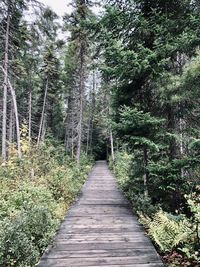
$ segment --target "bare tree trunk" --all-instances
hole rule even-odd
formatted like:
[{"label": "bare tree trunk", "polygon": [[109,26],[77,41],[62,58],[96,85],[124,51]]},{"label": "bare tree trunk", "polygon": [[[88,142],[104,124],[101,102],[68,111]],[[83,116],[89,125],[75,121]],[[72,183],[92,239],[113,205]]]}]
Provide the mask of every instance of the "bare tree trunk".
[{"label": "bare tree trunk", "polygon": [[67,97],[66,105],[66,109],[65,124],[65,136],[64,141],[65,149],[68,150],[69,134],[69,129],[68,131],[69,127],[68,123],[69,121],[69,100]]},{"label": "bare tree trunk", "polygon": [[91,121],[89,117],[88,124],[87,137],[86,150],[86,154],[88,154],[89,148],[90,134],[90,127]]},{"label": "bare tree trunk", "polygon": [[77,164],[79,167],[80,163],[81,149],[82,144],[82,140],[83,116],[83,103],[85,87],[84,66],[85,57],[84,53],[85,49],[84,44],[81,44],[80,53],[80,85],[79,89],[80,101],[80,111],[79,115],[78,132],[77,150],[77,155],[76,153],[77,159]]},{"label": "bare tree trunk", "polygon": [[46,129],[47,129],[46,124],[47,123],[46,120],[46,114],[45,112],[44,117],[43,124],[41,136],[41,140],[43,143],[45,139]]},{"label": "bare tree trunk", "polygon": [[113,136],[112,129],[110,132],[110,137],[111,151],[112,160],[114,163],[115,158],[114,151],[114,147]]},{"label": "bare tree trunk", "polygon": [[74,116],[73,107],[72,107],[71,122],[71,155],[73,159],[74,157]]},{"label": "bare tree trunk", "polygon": [[8,56],[9,40],[10,22],[10,16],[9,11],[8,9],[7,20],[6,30],[5,41],[5,48],[4,65],[2,69],[4,74],[4,84],[3,89],[4,87],[3,96],[3,112],[2,129],[2,157],[5,162],[6,160],[6,143],[7,125],[7,96],[8,78]]},{"label": "bare tree trunk", "polygon": [[95,104],[95,100],[96,84],[96,74],[94,69],[93,72],[93,79],[92,94],[91,112],[90,119],[90,125],[89,140],[88,139],[89,143],[88,146],[91,148],[92,147],[93,133],[94,120]]},{"label": "bare tree trunk", "polygon": [[71,155],[73,159],[74,157],[74,142],[73,129],[72,130],[72,134],[71,147]]},{"label": "bare tree trunk", "polygon": [[[21,152],[20,135],[19,118],[17,104],[15,91],[10,81],[7,76],[7,81],[9,89],[10,89],[13,102],[13,105],[15,116],[16,129],[17,141],[18,155],[20,159],[21,157]],[[4,76],[6,72],[2,66],[1,67],[1,68],[4,74]]]},{"label": "bare tree trunk", "polygon": [[17,142],[18,154],[19,158],[21,158],[21,150],[20,135],[19,117],[18,112],[16,97],[15,91],[12,86],[9,80],[8,79],[8,84],[11,91],[12,99],[13,99],[13,103],[15,115],[16,131],[17,138]]},{"label": "bare tree trunk", "polygon": [[9,143],[12,143],[13,137],[13,107],[12,103],[10,109],[10,113],[9,128]]},{"label": "bare tree trunk", "polygon": [[147,149],[145,146],[143,151],[144,153],[144,196],[147,197],[148,197],[148,188],[149,176],[147,168],[148,164],[148,156]]},{"label": "bare tree trunk", "polygon": [[29,143],[31,140],[31,136],[32,122],[32,92],[30,89],[29,96],[29,126],[28,131]]},{"label": "bare tree trunk", "polygon": [[42,133],[44,121],[45,114],[46,102],[47,98],[48,86],[48,78],[47,78],[45,90],[43,105],[41,117],[39,128],[39,131],[37,141],[37,146],[38,146],[41,140]]},{"label": "bare tree trunk", "polygon": [[83,99],[82,99],[83,97],[81,92],[80,109],[80,114],[78,128],[78,137],[77,152],[77,164],[79,167],[80,163],[81,147],[82,143],[82,128],[83,112]]}]

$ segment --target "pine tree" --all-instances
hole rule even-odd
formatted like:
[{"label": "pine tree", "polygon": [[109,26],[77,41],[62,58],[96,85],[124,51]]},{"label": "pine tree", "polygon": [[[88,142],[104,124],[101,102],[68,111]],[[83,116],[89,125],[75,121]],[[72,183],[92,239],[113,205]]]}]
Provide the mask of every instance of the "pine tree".
[{"label": "pine tree", "polygon": [[[72,150],[73,152],[74,142],[76,142],[76,154],[77,164],[80,165],[80,157],[82,148],[83,138],[85,134],[84,119],[84,114],[86,106],[86,82],[88,75],[88,67],[87,65],[89,53],[88,48],[88,44],[89,42],[87,30],[86,23],[89,18],[90,14],[89,5],[86,0],[76,0],[73,4],[74,9],[73,13],[69,16],[65,18],[66,24],[68,29],[70,29],[71,35],[70,40],[71,44],[71,48],[74,50],[75,54],[74,58],[76,63],[75,69],[69,70],[77,74],[73,76],[74,80],[70,82],[75,86],[69,92],[71,96],[70,102],[73,116],[74,116],[72,124],[73,132],[71,137],[73,141]],[[75,116],[75,111],[76,113],[76,119]],[[77,129],[74,131],[75,127]]]}]

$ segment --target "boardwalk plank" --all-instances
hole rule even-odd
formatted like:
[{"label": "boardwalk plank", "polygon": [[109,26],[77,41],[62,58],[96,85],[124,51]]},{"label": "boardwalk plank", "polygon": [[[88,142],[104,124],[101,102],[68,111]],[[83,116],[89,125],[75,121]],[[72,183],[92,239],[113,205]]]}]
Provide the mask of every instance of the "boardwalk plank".
[{"label": "boardwalk plank", "polygon": [[42,266],[52,266],[56,267],[67,266],[88,266],[99,265],[97,266],[116,264],[121,264],[121,266],[124,266],[124,264],[140,264],[157,263],[158,259],[156,255],[141,254],[134,257],[112,257],[82,258],[84,257],[78,258],[72,258],[64,259],[58,258],[56,259],[46,258],[41,261],[41,264],[43,263],[44,265],[39,265]]},{"label": "boardwalk plank", "polygon": [[136,250],[130,249],[121,249],[101,250],[92,250],[72,251],[57,251],[55,250],[51,252],[49,256],[48,257],[48,253],[45,254],[43,258],[52,258],[50,259],[57,258],[88,258],[107,257],[121,257],[140,256],[141,254],[150,255],[154,254],[154,252],[153,250],[144,248],[145,249],[134,249]]},{"label": "boardwalk plank", "polygon": [[90,267],[88,266],[98,267],[102,266],[107,267],[161,267],[163,265],[155,249],[130,208],[128,203],[118,188],[115,178],[109,170],[105,161],[98,161],[90,174],[88,179],[83,188],[81,196],[74,206],[69,211],[56,236],[52,245],[47,248],[38,265],[40,267],[71,267],[81,266]]}]

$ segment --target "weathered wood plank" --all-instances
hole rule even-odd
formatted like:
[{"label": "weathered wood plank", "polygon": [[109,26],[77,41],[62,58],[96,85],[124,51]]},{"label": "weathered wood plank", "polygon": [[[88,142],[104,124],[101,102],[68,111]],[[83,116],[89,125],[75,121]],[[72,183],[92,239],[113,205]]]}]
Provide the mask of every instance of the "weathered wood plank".
[{"label": "weathered wood plank", "polygon": [[[98,265],[96,266],[108,265],[108,266],[112,264],[112,265],[116,264],[124,266],[124,264],[135,264],[133,263],[140,264],[157,263],[158,261],[158,257],[154,254],[153,256],[152,254],[148,255],[144,254],[140,254],[140,255],[133,257],[112,257],[82,258],[70,258],[66,259],[60,258],[55,259],[47,258],[41,260],[41,264],[40,266],[52,266],[56,267],[65,266],[89,266]],[[46,265],[42,265],[43,263]]]},{"label": "weathered wood plank", "polygon": [[150,255],[154,254],[154,250],[144,248],[142,249],[134,249],[136,250],[128,249],[121,249],[101,250],[92,250],[72,251],[57,251],[55,250],[50,253],[51,254],[48,253],[44,254],[43,258],[62,258],[66,259],[71,258],[88,258],[107,257],[128,257],[132,256],[133,257],[137,257],[141,255],[141,254]]},{"label": "weathered wood plank", "polygon": [[53,243],[46,251],[40,260],[39,267],[71,267],[81,266],[90,267],[88,266],[98,267],[102,266],[106,267],[157,267],[161,267],[163,265],[155,249],[139,223],[136,217],[131,210],[127,201],[119,190],[114,177],[108,169],[106,162],[98,162],[90,174],[88,179],[83,188],[81,196],[69,211],[57,234]]},{"label": "weathered wood plank", "polygon": [[85,249],[89,250],[96,249],[94,250],[108,249],[106,250],[115,249],[124,249],[128,248],[130,249],[147,248],[151,248],[152,246],[151,242],[149,241],[138,241],[136,242],[127,242],[121,243],[123,242],[115,243],[109,243],[105,242],[99,243],[86,243],[82,244],[78,243],[58,242],[54,243],[54,247],[58,250],[67,250],[65,251],[72,250],[77,250],[77,251]]}]

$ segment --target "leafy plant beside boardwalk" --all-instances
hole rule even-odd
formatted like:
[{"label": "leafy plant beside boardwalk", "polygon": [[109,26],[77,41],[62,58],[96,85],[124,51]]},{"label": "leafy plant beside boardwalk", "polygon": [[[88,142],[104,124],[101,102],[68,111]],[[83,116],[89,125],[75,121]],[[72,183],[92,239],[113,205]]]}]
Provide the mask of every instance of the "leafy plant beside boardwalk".
[{"label": "leafy plant beside boardwalk", "polygon": [[84,182],[91,167],[91,163],[86,156],[82,155],[81,160],[81,168],[78,168],[76,162],[68,156],[60,144],[48,140],[41,146],[30,145],[26,139],[21,142],[23,154],[22,158],[18,159],[15,149],[10,147],[12,155],[9,160],[0,167],[0,266],[35,266],[45,248],[48,246],[66,212],[78,194]]},{"label": "leafy plant beside boardwalk", "polygon": [[[198,186],[193,192],[184,195],[185,205],[178,211],[172,211],[169,207],[171,205],[170,200],[166,201],[167,200],[162,201],[160,196],[158,201],[155,196],[165,194],[169,195],[171,188],[166,188],[164,193],[162,188],[158,187],[157,184],[152,182],[151,187],[151,192],[148,197],[144,197],[143,190],[144,190],[142,172],[142,167],[139,172],[139,163],[134,156],[125,152],[117,152],[115,160],[115,164],[110,163],[114,173],[115,173],[120,187],[128,198],[133,208],[137,213],[141,222],[145,227],[147,232],[158,249],[164,260],[168,266],[197,266],[200,259],[199,250],[199,225],[200,219],[199,190]],[[167,203],[169,206],[167,210],[166,207]],[[166,176],[166,183],[168,182]],[[183,190],[185,189],[181,188],[179,189]]]}]

